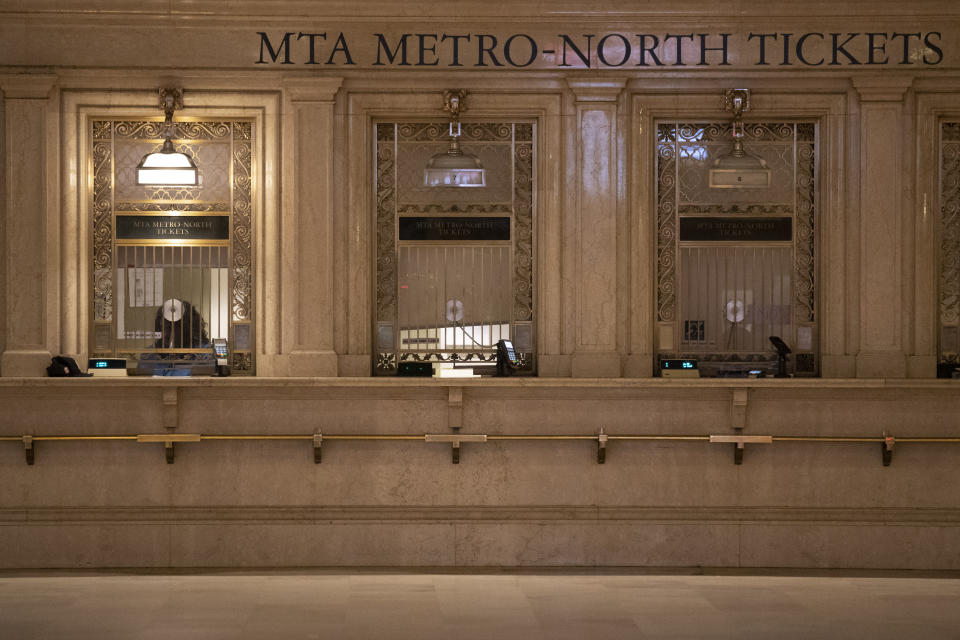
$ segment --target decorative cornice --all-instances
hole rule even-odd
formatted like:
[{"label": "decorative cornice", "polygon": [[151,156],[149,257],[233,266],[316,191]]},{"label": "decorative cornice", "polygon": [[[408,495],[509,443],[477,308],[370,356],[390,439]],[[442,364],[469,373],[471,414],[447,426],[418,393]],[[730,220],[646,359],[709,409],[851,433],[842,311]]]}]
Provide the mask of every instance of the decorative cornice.
[{"label": "decorative cornice", "polygon": [[577,102],[615,102],[626,85],[627,78],[588,79],[568,78],[568,85],[575,95]]},{"label": "decorative cornice", "polygon": [[343,77],[324,77],[320,78],[285,78],[282,84],[284,93],[292,102],[332,102],[343,82]]},{"label": "decorative cornice", "polygon": [[914,80],[912,76],[871,76],[852,77],[852,82],[859,95],[862,102],[902,102],[905,92],[912,86]]},{"label": "decorative cornice", "polygon": [[[422,0],[368,0],[364,2],[330,0],[320,3],[310,0],[231,0],[230,4],[219,0],[114,0],[105,4],[109,9],[90,9],[88,3],[65,3],[60,0],[31,0],[31,2],[0,2],[0,15],[24,16],[36,21],[42,18],[49,20],[103,20],[103,16],[140,23],[146,18],[191,21],[220,15],[260,22],[264,19],[360,19],[385,18],[422,23],[425,16],[451,20],[542,18],[545,14],[552,18],[586,21],[634,20],[641,22],[663,19],[664,14],[673,14],[688,21],[707,18],[740,22],[768,18],[784,19],[789,18],[808,19],[811,15],[850,19],[864,17],[861,4],[813,0],[797,3],[770,2],[766,0],[696,0],[681,4],[670,0],[625,3],[620,0],[597,0],[587,3],[570,0],[556,0],[548,5],[549,13],[541,2],[491,2],[487,0],[464,0],[454,3],[439,3]],[[921,18],[955,18],[958,12],[951,3],[940,0],[915,0],[909,4],[896,0],[871,0],[870,9],[871,17],[910,20]]]},{"label": "decorative cornice", "polygon": [[45,99],[49,97],[51,92],[58,82],[58,76],[51,74],[9,74],[0,76],[0,87],[6,99]]}]

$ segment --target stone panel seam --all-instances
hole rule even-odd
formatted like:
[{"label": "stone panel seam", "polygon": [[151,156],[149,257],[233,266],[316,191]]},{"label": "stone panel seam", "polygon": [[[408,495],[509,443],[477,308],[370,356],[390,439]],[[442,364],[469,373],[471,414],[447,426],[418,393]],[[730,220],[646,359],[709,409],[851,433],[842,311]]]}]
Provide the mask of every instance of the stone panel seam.
[{"label": "stone panel seam", "polygon": [[670,508],[572,506],[568,507],[366,507],[277,507],[251,506],[247,507],[90,507],[10,508],[0,509],[0,526],[89,524],[106,522],[136,524],[164,523],[175,524],[202,523],[339,523],[374,523],[387,521],[397,523],[448,523],[497,522],[554,523],[558,522],[601,523],[631,522],[689,524],[721,524],[791,526],[801,523],[823,525],[919,526],[960,527],[960,509],[854,508],[809,509],[805,508]]}]

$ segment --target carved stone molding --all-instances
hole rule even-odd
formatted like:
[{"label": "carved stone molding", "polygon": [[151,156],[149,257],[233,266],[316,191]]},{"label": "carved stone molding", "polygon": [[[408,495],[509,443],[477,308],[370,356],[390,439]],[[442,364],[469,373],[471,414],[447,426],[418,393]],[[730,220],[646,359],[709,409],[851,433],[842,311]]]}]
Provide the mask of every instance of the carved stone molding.
[{"label": "carved stone molding", "polygon": [[0,75],[0,87],[6,99],[45,99],[49,97],[51,92],[58,82],[58,76],[51,74],[36,75],[18,74]]},{"label": "carved stone molding", "polygon": [[865,77],[854,77],[852,81],[854,87],[857,91],[862,102],[897,102],[902,101],[904,95],[913,83],[913,77],[887,76],[869,76]]},{"label": "carved stone molding", "polygon": [[574,94],[577,102],[615,102],[626,85],[626,78],[578,79],[570,78],[567,84]]},{"label": "carved stone molding", "polygon": [[343,83],[343,78],[337,77],[326,77],[322,78],[288,78],[283,81],[283,92],[293,102],[332,102]]}]

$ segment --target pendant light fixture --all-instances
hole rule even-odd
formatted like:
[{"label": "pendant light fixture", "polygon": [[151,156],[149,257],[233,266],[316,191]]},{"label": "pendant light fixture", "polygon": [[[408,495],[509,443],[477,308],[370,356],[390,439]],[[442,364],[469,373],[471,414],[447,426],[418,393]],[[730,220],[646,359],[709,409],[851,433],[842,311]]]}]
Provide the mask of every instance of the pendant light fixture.
[{"label": "pendant light fixture", "polygon": [[461,135],[460,113],[466,109],[463,103],[467,94],[466,90],[458,89],[444,92],[444,110],[451,114],[451,120],[449,124],[450,146],[446,152],[433,155],[427,164],[424,174],[424,187],[485,187],[485,171],[477,157],[461,150],[458,139]]},{"label": "pendant light fixture", "polygon": [[176,151],[172,142],[173,130],[173,115],[175,110],[183,108],[181,89],[159,89],[160,106],[164,109],[166,133],[161,150],[145,155],[137,166],[136,182],[138,186],[196,186],[198,182],[198,168],[189,154]]},{"label": "pendant light fixture", "polygon": [[733,148],[729,153],[717,159],[709,172],[709,188],[769,188],[771,181],[771,171],[764,160],[745,151],[743,145],[744,129],[742,114],[750,109],[750,89],[729,89],[724,92],[725,108],[733,113],[734,119],[732,125]]}]

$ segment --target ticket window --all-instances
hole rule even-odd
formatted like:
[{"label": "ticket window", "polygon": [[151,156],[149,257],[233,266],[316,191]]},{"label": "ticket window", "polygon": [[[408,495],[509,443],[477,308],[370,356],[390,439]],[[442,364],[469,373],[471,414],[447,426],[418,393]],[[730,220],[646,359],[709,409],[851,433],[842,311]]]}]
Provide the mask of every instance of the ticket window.
[{"label": "ticket window", "polygon": [[437,155],[446,153],[450,145],[448,123],[414,122],[376,122],[376,274],[374,375],[396,375],[404,363],[428,363],[496,369],[498,341],[511,340],[515,348],[518,376],[535,373],[534,236],[535,123],[526,122],[462,122],[462,152],[473,155],[486,172],[483,186],[438,186],[425,179],[425,170]]},{"label": "ticket window", "polygon": [[743,148],[770,168],[770,183],[756,188],[717,188],[708,177],[717,160],[730,152],[732,139],[729,122],[689,122],[667,121],[657,123],[657,196],[658,240],[657,341],[658,359],[697,359],[701,376],[741,376],[760,370],[775,375],[778,354],[770,337],[777,336],[792,349],[788,370],[795,375],[815,375],[817,371],[816,216],[818,204],[817,163],[817,125],[809,122],[747,122]]},{"label": "ticket window", "polygon": [[254,258],[257,233],[254,213],[256,200],[254,170],[260,144],[253,121],[246,120],[197,120],[176,118],[172,137],[177,150],[191,155],[199,171],[196,185],[140,185],[136,169],[142,158],[161,149],[168,131],[162,119],[98,119],[91,121],[89,169],[91,173],[89,206],[92,243],[90,357],[125,359],[128,367],[143,371],[158,367],[189,368],[198,363],[214,370],[213,340],[227,340],[229,365],[233,375],[253,375],[255,368]]}]

